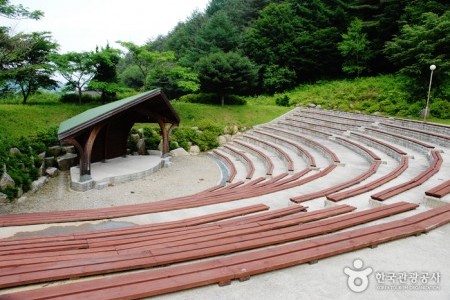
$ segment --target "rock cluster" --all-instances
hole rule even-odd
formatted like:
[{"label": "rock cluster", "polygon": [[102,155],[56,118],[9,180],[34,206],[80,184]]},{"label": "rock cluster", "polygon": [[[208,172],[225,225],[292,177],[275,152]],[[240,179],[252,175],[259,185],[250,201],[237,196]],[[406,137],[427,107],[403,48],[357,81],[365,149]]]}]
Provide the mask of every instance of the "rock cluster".
[{"label": "rock cluster", "polygon": [[[47,182],[49,177],[56,177],[60,171],[65,171],[78,164],[78,157],[74,146],[67,146],[63,147],[59,146],[50,146],[46,151],[39,154],[32,159],[39,164],[38,170],[39,178],[31,183],[31,192],[35,192],[43,186]],[[9,187],[15,187],[16,183],[8,173],[6,165],[3,165],[3,171],[0,177],[0,191],[7,189]],[[19,199],[23,199],[19,202],[23,202],[26,198],[23,194],[22,187],[17,187],[18,191],[17,195]],[[8,153],[12,156],[22,154],[18,148],[11,148]],[[6,194],[0,192],[0,201],[8,199],[7,198]]]}]

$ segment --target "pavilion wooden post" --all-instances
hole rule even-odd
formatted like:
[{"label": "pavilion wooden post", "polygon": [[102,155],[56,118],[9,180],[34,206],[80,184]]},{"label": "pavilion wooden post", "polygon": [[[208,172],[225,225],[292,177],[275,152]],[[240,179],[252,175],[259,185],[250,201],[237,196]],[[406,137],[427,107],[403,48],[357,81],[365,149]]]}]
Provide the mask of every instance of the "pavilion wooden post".
[{"label": "pavilion wooden post", "polygon": [[[162,119],[158,119],[158,123],[161,129],[162,137],[162,157],[167,157],[170,149],[169,141],[170,143],[170,137],[172,133],[173,129],[178,125],[171,123],[164,123]],[[167,125],[171,125],[168,128]]]},{"label": "pavilion wooden post", "polygon": [[91,161],[92,149],[96,138],[105,124],[99,124],[90,130],[89,136],[84,146],[79,143],[75,138],[69,138],[63,141],[76,147],[79,154],[80,176],[80,182],[88,181],[92,179],[91,174]]}]

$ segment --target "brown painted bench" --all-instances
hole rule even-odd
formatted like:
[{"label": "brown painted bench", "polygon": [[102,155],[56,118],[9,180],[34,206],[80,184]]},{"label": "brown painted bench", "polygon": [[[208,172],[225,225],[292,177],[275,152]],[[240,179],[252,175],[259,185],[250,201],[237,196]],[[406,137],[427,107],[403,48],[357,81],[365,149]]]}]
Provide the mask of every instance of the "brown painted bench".
[{"label": "brown painted bench", "polygon": [[[316,141],[312,140],[301,135],[295,133],[291,131],[284,130],[280,128],[273,126],[264,126],[270,129],[287,135],[300,140],[321,152],[325,154],[330,158],[331,162],[338,163],[340,163],[340,160],[335,153],[325,146]],[[279,124],[285,125],[290,123],[287,123],[279,122]],[[322,134],[322,132],[318,131],[314,131],[317,133]],[[326,138],[332,135],[326,134]],[[315,161],[314,164],[315,166]]]},{"label": "brown painted bench", "polygon": [[361,145],[349,140],[340,137],[336,137],[336,140],[352,148],[357,148],[361,151],[365,153],[372,161],[369,168],[366,171],[350,180],[344,182],[318,191],[303,195],[289,198],[292,202],[299,203],[307,201],[328,195],[344,189],[357,184],[361,182],[376,173],[381,162],[379,157],[369,149]]},{"label": "brown painted bench", "polygon": [[400,126],[387,123],[381,123],[378,125],[387,129],[387,130],[402,134],[417,136],[422,140],[425,140],[434,143],[440,144],[444,146],[450,146],[450,135],[440,134],[432,131],[428,131],[407,127]]},{"label": "brown painted bench", "polygon": [[337,129],[335,128],[342,130],[342,129],[347,130],[354,130],[362,126],[357,124],[356,125],[353,121],[352,123],[339,121],[337,120],[324,119],[323,116],[313,116],[310,114],[307,115],[303,114],[293,114],[294,117],[299,118],[299,121],[303,122],[306,118],[306,120],[311,120],[310,124],[312,122],[318,126],[327,125],[333,125],[329,127],[335,129]]},{"label": "brown painted bench", "polygon": [[327,199],[336,202],[345,199],[367,192],[376,188],[394,179],[404,172],[408,167],[408,156],[403,156],[400,161],[399,165],[393,170],[384,176],[380,177],[380,178],[358,187],[348,190],[340,192],[327,195],[326,196]]},{"label": "brown painted bench", "polygon": [[296,119],[294,119],[286,118],[286,121],[279,121],[278,124],[287,126],[291,129],[299,130],[299,131],[303,132],[312,133],[326,138],[332,136],[332,134],[324,132],[314,129],[310,127],[300,125],[303,124],[294,120]]},{"label": "brown painted bench", "polygon": [[[315,128],[319,128],[332,132],[336,134],[341,134],[347,131],[347,129],[337,128],[333,126],[328,125],[328,123],[324,124],[325,122],[319,124],[315,122],[309,122],[304,120],[300,120],[295,118],[286,118],[285,120],[291,122],[289,123],[298,124],[302,127],[310,128],[316,130]],[[322,133],[324,133],[323,131],[322,129]]]},{"label": "brown painted bench", "polygon": [[448,194],[450,194],[450,180],[448,180],[430,189],[425,192],[426,195],[438,198],[441,198],[447,195]]},{"label": "brown painted bench", "polygon": [[243,147],[253,153],[257,155],[256,156],[260,157],[266,167],[266,175],[271,176],[273,172],[274,166],[273,162],[272,161],[268,156],[258,149],[255,148],[251,145],[247,143],[241,142],[243,141],[234,140],[233,143],[235,143],[240,146]]},{"label": "brown painted bench", "polygon": [[[22,284],[67,278],[100,274],[136,269],[202,258],[256,248],[295,239],[302,234],[304,237],[320,234],[325,230],[332,230],[316,220],[352,211],[355,207],[345,206],[324,209],[314,212],[304,213],[294,218],[287,217],[263,221],[250,224],[226,226],[220,229],[202,233],[198,232],[190,235],[182,234],[169,237],[156,237],[146,242],[141,242],[120,244],[115,247],[117,255],[91,258],[90,256],[84,257],[69,255],[71,259],[56,261],[64,256],[64,252],[54,252],[49,262],[42,262],[42,258],[29,264],[0,268],[0,287],[16,286]],[[348,226],[348,216],[341,220],[333,218],[331,222],[339,228]],[[372,216],[380,217],[379,213],[373,212],[362,220],[354,218],[355,222],[361,222]],[[299,231],[299,226],[306,226],[303,231]],[[101,249],[101,244],[96,246]],[[408,209],[413,209],[409,205]]]},{"label": "brown painted bench", "polygon": [[240,137],[241,138],[247,139],[253,143],[261,144],[265,146],[266,150],[268,148],[273,150],[281,160],[285,162],[287,167],[287,171],[293,171],[294,169],[294,164],[293,160],[289,154],[277,145],[248,134],[245,134]]},{"label": "brown painted bench", "polygon": [[315,161],[313,156],[305,149],[297,143],[293,141],[274,135],[262,130],[253,130],[253,132],[263,136],[268,137],[277,142],[280,142],[288,145],[296,151],[299,156],[303,158],[310,167],[316,167]]},{"label": "brown painted bench", "polygon": [[370,132],[374,132],[381,135],[391,137],[394,139],[400,139],[406,141],[411,144],[415,144],[422,148],[423,148],[427,151],[428,151],[435,148],[434,146],[429,144],[425,143],[422,141],[415,139],[402,135],[396,134],[389,132],[377,129],[371,128],[366,128],[366,130]]},{"label": "brown painted bench", "polygon": [[[300,205],[277,210],[269,211],[255,215],[249,216],[244,216],[225,221],[188,225],[189,221],[184,224],[180,222],[177,227],[172,227],[164,228],[158,227],[152,228],[147,225],[142,225],[135,228],[107,230],[54,236],[48,236],[32,238],[24,238],[6,239],[2,240],[2,250],[0,263],[0,267],[13,266],[36,262],[53,261],[65,260],[61,256],[74,257],[95,257],[112,256],[117,255],[117,249],[114,247],[122,240],[134,242],[151,239],[155,237],[169,237],[174,238],[180,235],[204,234],[213,230],[217,230],[225,226],[236,224],[243,225],[285,217],[291,214],[302,212],[307,208]],[[70,248],[64,247],[55,248],[55,245],[64,246],[64,244],[70,244],[75,241],[80,243],[83,242],[86,247],[74,247]],[[236,209],[234,214],[230,214],[234,211],[224,212],[229,217],[235,217],[238,211]],[[108,242],[108,245],[103,244],[102,247],[94,246],[100,242]],[[242,209],[242,213],[246,212]],[[248,213],[252,212],[247,210]]]},{"label": "brown painted bench", "polygon": [[212,153],[213,153],[222,161],[228,166],[229,174],[228,179],[227,177],[226,182],[230,183],[233,181],[237,174],[237,170],[234,164],[231,160],[230,158],[216,150],[213,150]]},{"label": "brown painted bench", "polygon": [[128,298],[139,298],[157,295],[215,283],[224,284],[234,279],[244,280],[254,275],[287,267],[375,245],[407,236],[420,234],[436,227],[450,222],[450,205],[425,212],[400,220],[324,236],[259,250],[206,261],[117,276],[108,278],[97,279],[57,286],[36,289],[3,295],[4,299],[26,299],[36,297],[51,299],[67,297],[71,299],[95,299],[99,297],[106,299],[114,299],[111,297]]},{"label": "brown painted bench", "polygon": [[236,149],[227,145],[222,146],[227,149],[231,152],[238,157],[242,158],[241,159],[245,164],[247,168],[247,172],[246,179],[250,179],[253,177],[255,170],[255,169],[254,165],[252,161],[246,154],[241,151],[239,151]]},{"label": "brown painted bench", "polygon": [[418,175],[412,179],[406,182],[402,183],[390,188],[384,190],[370,196],[373,200],[383,201],[396,195],[420,185],[430,178],[439,171],[443,161],[441,156],[439,152],[433,150],[431,151],[432,161],[429,167]]},{"label": "brown painted bench", "polygon": [[351,121],[354,125],[354,123],[360,123],[357,125],[362,126],[369,126],[373,121],[366,120],[359,118],[345,116],[328,113],[329,112],[325,110],[309,109],[300,109],[300,111],[308,113],[308,115],[312,114],[313,115],[317,115],[329,117],[336,119],[341,120]]}]

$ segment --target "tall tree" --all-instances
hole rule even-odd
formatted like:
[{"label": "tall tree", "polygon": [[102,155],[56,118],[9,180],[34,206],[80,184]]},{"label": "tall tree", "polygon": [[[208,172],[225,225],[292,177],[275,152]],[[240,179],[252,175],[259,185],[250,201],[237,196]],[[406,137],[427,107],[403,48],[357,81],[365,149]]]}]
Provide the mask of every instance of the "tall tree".
[{"label": "tall tree", "polygon": [[55,64],[57,70],[60,74],[66,81],[66,87],[71,89],[75,89],[78,94],[79,104],[82,104],[82,93],[83,89],[91,80],[94,76],[96,71],[96,63],[94,59],[94,54],[91,52],[70,52],[65,54],[57,54],[53,55],[51,59]]},{"label": "tall tree", "polygon": [[20,19],[24,18],[29,19],[35,19],[35,20],[39,19],[43,16],[43,12],[38,10],[32,11],[20,4],[16,5],[10,4],[10,0],[0,0],[0,16],[13,19]]},{"label": "tall tree", "polygon": [[98,49],[97,46],[93,59],[95,63],[95,74],[92,80],[89,85],[91,89],[97,90],[101,92],[101,99],[103,103],[114,101],[116,97],[116,93],[121,89],[118,78],[117,73],[117,65],[120,60],[120,51],[117,49],[111,48],[108,43],[105,48]]},{"label": "tall tree", "polygon": [[167,40],[167,48],[166,50],[175,52],[180,64],[187,67],[192,66],[203,56],[207,54],[204,49],[207,47],[203,46],[206,42],[201,38],[200,33],[202,29],[209,19],[203,14],[197,11],[196,10],[186,22],[179,23],[174,30],[169,33]]},{"label": "tall tree", "polygon": [[360,74],[367,69],[368,65],[367,65],[371,55],[369,47],[369,42],[367,38],[367,34],[363,32],[363,22],[357,18],[352,21],[348,29],[347,33],[342,34],[342,41],[338,44],[338,48],[343,56],[344,58],[343,71],[348,74],[355,74],[358,78]]},{"label": "tall tree", "polygon": [[251,93],[256,82],[258,69],[248,58],[232,52],[227,53],[217,52],[202,58],[196,65],[199,75],[201,90],[205,92],[209,92],[217,94],[220,98],[222,107],[224,105],[225,97],[228,95],[239,95]]},{"label": "tall tree", "polygon": [[0,74],[0,80],[9,82],[18,87],[23,97],[23,103],[26,104],[29,96],[34,93],[40,88],[52,89],[57,87],[57,82],[51,78],[54,70],[50,60],[50,56],[55,53],[58,47],[57,43],[52,41],[51,36],[48,32],[36,32],[29,34],[19,34],[13,38],[18,41],[24,46],[17,50],[9,61],[3,66],[3,70]]},{"label": "tall tree", "polygon": [[433,81],[435,87],[440,88],[441,92],[445,92],[446,97],[450,97],[450,70],[450,30],[450,10],[440,15],[428,12],[422,14],[418,23],[413,25],[405,24],[402,28],[400,34],[391,41],[386,43],[385,53],[394,64],[399,67],[401,72],[413,79],[413,84],[410,89],[415,93],[417,97],[424,95],[427,87],[426,83],[430,74],[429,66],[434,63],[437,67]]},{"label": "tall tree", "polygon": [[334,11],[319,0],[303,2],[288,0],[279,4],[273,3],[265,7],[261,12],[258,19],[254,21],[248,30],[245,39],[245,52],[254,61],[260,65],[272,66],[289,71],[283,73],[290,77],[293,70],[296,74],[296,82],[309,81],[328,76],[335,76],[340,73],[339,66],[342,60],[336,45],[340,38],[338,28],[334,26],[335,16]]},{"label": "tall tree", "polygon": [[131,43],[121,43],[128,48],[130,56],[128,56],[130,63],[123,72],[121,77],[124,82],[139,82],[141,79],[143,84],[140,88],[161,88],[171,97],[179,96],[190,92],[194,92],[198,90],[198,81],[197,74],[187,67],[183,66],[177,62],[174,51],[153,51],[148,49],[151,45],[138,46]]},{"label": "tall tree", "polygon": [[225,12],[219,11],[211,17],[199,33],[200,36],[203,41],[204,48],[203,50],[208,53],[219,51],[227,52],[232,51],[236,51],[240,45],[240,39],[241,37],[237,29],[226,14]]}]

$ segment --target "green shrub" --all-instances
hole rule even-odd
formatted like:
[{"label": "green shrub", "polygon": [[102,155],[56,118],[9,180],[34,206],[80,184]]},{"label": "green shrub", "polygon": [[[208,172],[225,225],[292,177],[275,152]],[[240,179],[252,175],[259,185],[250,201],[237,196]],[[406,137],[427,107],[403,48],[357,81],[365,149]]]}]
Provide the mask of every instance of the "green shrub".
[{"label": "green shrub", "polygon": [[450,101],[448,101],[441,99],[437,98],[432,101],[430,105],[430,114],[434,117],[436,117],[442,119],[450,119]]},{"label": "green shrub", "polygon": [[[79,103],[79,99],[78,94],[74,93],[68,93],[61,96],[60,101],[63,103]],[[100,97],[94,97],[90,95],[86,94],[83,94],[81,98],[83,104],[84,103],[91,103],[96,101],[100,101]]]},{"label": "green shrub", "polygon": [[5,194],[6,194],[7,198],[11,200],[16,197],[17,194],[19,190],[15,185],[14,187],[8,186],[4,190],[0,191]]},{"label": "green shrub", "polygon": [[149,128],[145,127],[147,128],[144,128],[144,139],[146,147],[146,149],[150,150],[154,150],[158,149],[158,147],[161,141],[161,135],[153,129]]},{"label": "green shrub", "polygon": [[[197,94],[192,94],[184,95],[179,98],[179,101],[184,102],[190,103],[211,104],[220,104],[220,98],[218,95],[209,93],[201,93]],[[246,104],[246,100],[238,96],[233,95],[229,95],[225,97],[225,104],[230,105],[244,105]]]},{"label": "green shrub", "polygon": [[280,106],[284,106],[286,107],[290,106],[290,99],[288,95],[283,95],[285,96],[279,97],[276,99],[276,105]]}]

